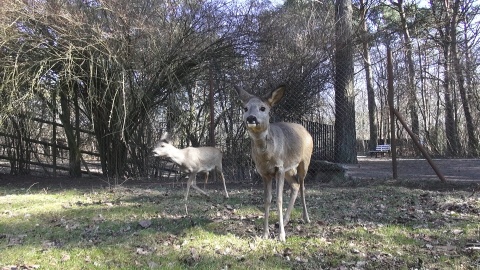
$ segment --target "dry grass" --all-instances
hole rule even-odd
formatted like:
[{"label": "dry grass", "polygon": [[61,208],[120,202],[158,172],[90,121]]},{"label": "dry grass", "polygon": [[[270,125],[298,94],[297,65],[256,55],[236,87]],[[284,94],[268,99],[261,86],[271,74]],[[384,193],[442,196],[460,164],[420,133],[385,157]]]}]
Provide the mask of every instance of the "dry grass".
[{"label": "dry grass", "polygon": [[307,183],[307,202],[312,221],[309,225],[300,221],[301,211],[298,205],[287,228],[287,243],[280,243],[274,239],[276,214],[271,217],[272,239],[265,240],[258,237],[262,235],[263,192],[260,186],[228,186],[231,199],[224,200],[220,189],[210,184],[211,199],[206,199],[194,191],[188,202],[188,215],[183,199],[183,187],[153,183],[132,182],[113,187],[93,185],[94,181],[86,185],[63,185],[49,183],[33,185],[25,184],[0,186],[0,269],[142,269],[184,269],[194,267],[200,269],[433,269],[480,269],[480,196],[468,187],[438,189],[438,183],[420,188],[414,185],[382,182],[317,185]]}]

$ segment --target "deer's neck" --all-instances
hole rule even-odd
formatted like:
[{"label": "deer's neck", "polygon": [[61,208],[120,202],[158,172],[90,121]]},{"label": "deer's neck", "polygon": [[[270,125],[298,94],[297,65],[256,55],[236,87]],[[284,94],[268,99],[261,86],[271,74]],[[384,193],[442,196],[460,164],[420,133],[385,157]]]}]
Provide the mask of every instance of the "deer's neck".
[{"label": "deer's neck", "polygon": [[269,135],[268,128],[267,130],[262,132],[256,133],[251,132],[250,134],[252,141],[253,146],[257,151],[258,152],[266,152],[268,148]]},{"label": "deer's neck", "polygon": [[175,148],[170,154],[169,156],[171,160],[177,164],[181,165],[185,163],[185,154],[183,150],[184,149],[179,149]]}]

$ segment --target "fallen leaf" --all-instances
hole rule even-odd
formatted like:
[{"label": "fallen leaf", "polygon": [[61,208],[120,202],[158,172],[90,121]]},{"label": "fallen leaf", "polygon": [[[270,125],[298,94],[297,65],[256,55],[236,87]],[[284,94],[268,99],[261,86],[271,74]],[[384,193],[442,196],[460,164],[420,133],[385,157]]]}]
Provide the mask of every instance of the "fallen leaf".
[{"label": "fallen leaf", "polygon": [[143,228],[145,229],[151,226],[152,224],[151,220],[141,220],[143,221],[139,221],[139,225]]},{"label": "fallen leaf", "polygon": [[195,262],[199,261],[200,257],[196,249],[192,247],[190,250],[191,257]]},{"label": "fallen leaf", "polygon": [[455,246],[449,245],[440,245],[442,246],[438,245],[440,246],[435,246],[435,251],[440,252],[450,252],[455,250],[456,248]]},{"label": "fallen leaf", "polygon": [[303,258],[298,256],[296,258],[295,256],[295,261],[303,263],[307,263],[308,261],[308,259],[307,258]]},{"label": "fallen leaf", "polygon": [[95,222],[101,222],[105,221],[105,219],[102,214],[98,214],[100,215],[94,217],[93,220]]},{"label": "fallen leaf", "polygon": [[68,254],[63,254],[61,258],[62,263],[63,262],[67,262],[66,261],[70,260],[70,255]]},{"label": "fallen leaf", "polygon": [[463,230],[459,229],[453,229],[451,232],[455,235],[459,235],[459,234],[463,233]]},{"label": "fallen leaf", "polygon": [[151,251],[148,247],[137,247],[136,249],[136,253],[140,255],[148,255],[152,253],[152,249]]},{"label": "fallen leaf", "polygon": [[151,262],[148,262],[148,264],[149,268],[153,269],[157,269],[159,266],[157,263],[153,262],[149,261]]}]

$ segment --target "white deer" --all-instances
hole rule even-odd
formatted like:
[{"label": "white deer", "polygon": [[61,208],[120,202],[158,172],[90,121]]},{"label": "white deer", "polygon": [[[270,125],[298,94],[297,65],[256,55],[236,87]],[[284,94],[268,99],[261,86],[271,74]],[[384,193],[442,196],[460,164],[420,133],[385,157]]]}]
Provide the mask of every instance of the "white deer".
[{"label": "white deer", "polygon": [[[264,238],[269,238],[269,229],[268,222],[272,196],[272,181],[274,178],[277,182],[277,202],[279,221],[279,233],[278,237],[280,241],[285,241],[285,233],[284,226],[288,223],[299,189],[303,206],[303,220],[308,223],[310,221],[305,200],[305,193],[304,180],[308,170],[313,149],[313,141],[311,136],[307,130],[301,125],[294,123],[278,122],[280,123],[269,123],[270,118],[269,113],[271,108],[280,101],[283,96],[285,91],[285,87],[281,86],[275,89],[263,98],[255,96],[236,86],[235,87],[240,99],[243,103],[244,109],[243,120],[245,124],[251,140],[252,150],[252,157],[256,165],[256,169],[263,179],[264,187],[265,212],[264,213]],[[291,192],[290,201],[284,217],[283,216],[283,194],[284,178],[291,185]]]},{"label": "white deer", "polygon": [[159,143],[153,151],[155,156],[164,157],[168,157],[179,166],[181,171],[189,174],[189,175],[185,197],[185,201],[187,201],[189,192],[191,186],[198,191],[208,197],[208,194],[196,185],[196,174],[203,171],[206,175],[205,181],[207,181],[210,171],[214,170],[218,172],[221,176],[224,188],[225,198],[229,198],[222,169],[222,153],[219,149],[212,147],[188,147],[183,149],[179,149],[172,145],[169,138],[168,133],[164,133],[161,138]]}]

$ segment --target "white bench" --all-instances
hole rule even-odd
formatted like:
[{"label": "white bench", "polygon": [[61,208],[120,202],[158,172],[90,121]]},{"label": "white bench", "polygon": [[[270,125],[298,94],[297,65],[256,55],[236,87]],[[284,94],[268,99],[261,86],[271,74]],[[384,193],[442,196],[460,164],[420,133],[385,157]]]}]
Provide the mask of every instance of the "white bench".
[{"label": "white bench", "polygon": [[387,144],[382,144],[384,145],[377,145],[375,150],[373,151],[369,151],[370,155],[371,156],[375,155],[375,157],[378,157],[378,154],[381,154],[383,156],[385,153],[390,154],[391,150],[391,145]]}]

